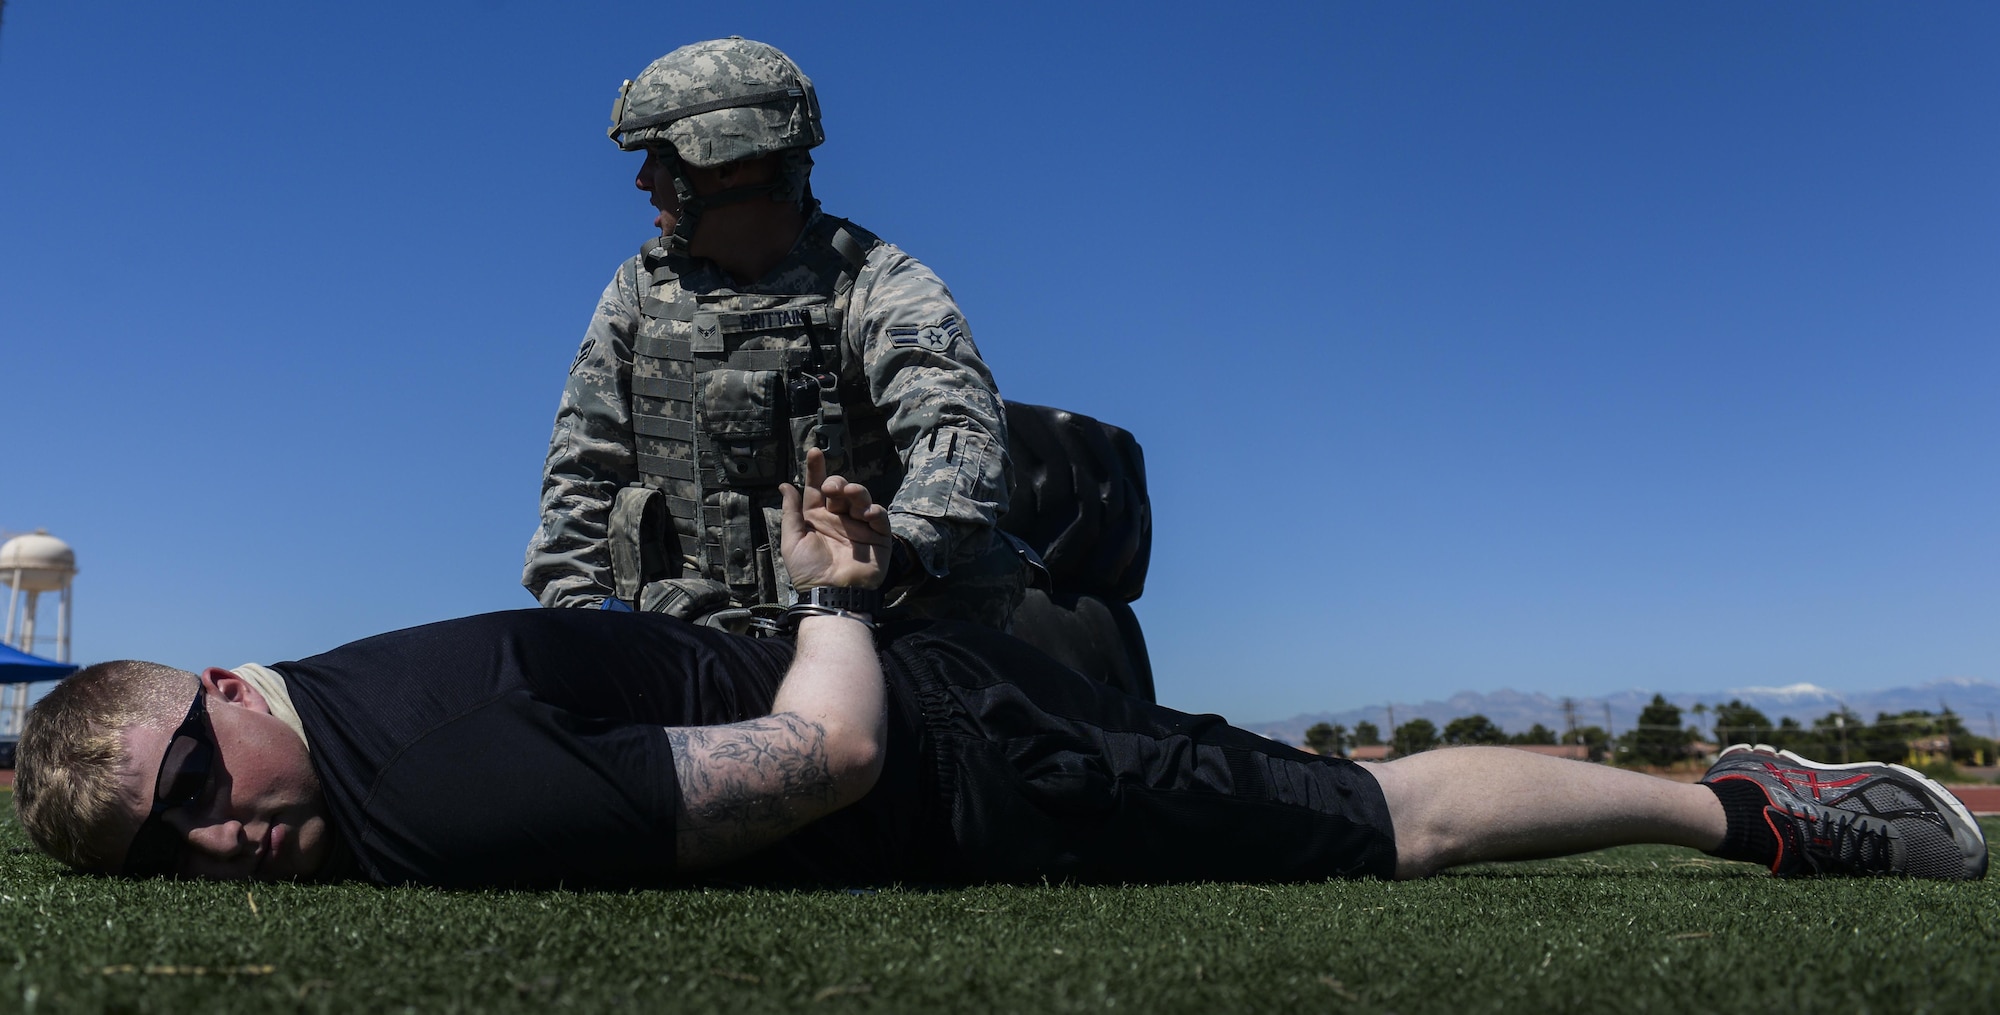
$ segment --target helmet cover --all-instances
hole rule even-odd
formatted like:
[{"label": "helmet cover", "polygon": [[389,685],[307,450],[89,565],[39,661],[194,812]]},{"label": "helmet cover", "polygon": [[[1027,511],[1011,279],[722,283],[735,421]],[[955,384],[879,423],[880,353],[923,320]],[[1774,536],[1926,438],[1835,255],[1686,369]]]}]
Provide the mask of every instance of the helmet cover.
[{"label": "helmet cover", "polygon": [[621,90],[609,136],[625,150],[668,144],[682,161],[695,167],[710,167],[790,149],[808,149],[824,142],[817,100],[811,82],[791,59],[771,45],[737,37],[685,45],[656,60]]}]

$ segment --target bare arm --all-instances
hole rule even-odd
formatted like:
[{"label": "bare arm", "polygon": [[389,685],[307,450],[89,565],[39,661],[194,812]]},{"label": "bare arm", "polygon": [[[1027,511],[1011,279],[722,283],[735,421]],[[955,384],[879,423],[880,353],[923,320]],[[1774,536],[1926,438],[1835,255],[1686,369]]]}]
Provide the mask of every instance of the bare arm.
[{"label": "bare arm", "polygon": [[[886,693],[870,627],[838,617],[808,617],[800,626],[797,652],[767,717],[721,726],[668,728],[683,800],[677,826],[677,870],[696,871],[747,855],[866,795],[880,775],[886,738]],[[824,476],[824,457],[815,450],[808,455],[805,493],[785,487],[784,555],[799,588],[827,585],[875,587],[882,581],[890,554],[887,514],[860,485]]]}]

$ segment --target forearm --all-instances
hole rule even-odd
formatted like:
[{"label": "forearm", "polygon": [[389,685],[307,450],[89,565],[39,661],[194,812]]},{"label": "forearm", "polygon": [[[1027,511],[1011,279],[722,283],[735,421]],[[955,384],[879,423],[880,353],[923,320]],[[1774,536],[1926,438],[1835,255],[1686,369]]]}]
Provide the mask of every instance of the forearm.
[{"label": "forearm", "polygon": [[751,853],[866,795],[880,776],[886,736],[886,693],[870,630],[863,624],[837,617],[809,617],[801,624],[797,652],[773,702],[772,715],[746,722],[710,727],[668,728],[683,800],[677,831],[677,869],[686,872],[708,868]]},{"label": "forearm", "polygon": [[880,773],[886,736],[886,690],[870,627],[851,619],[826,616],[805,617],[799,628],[796,657],[773,702],[773,714],[793,714],[826,728],[830,768],[839,779],[836,808],[858,800],[872,788]]}]

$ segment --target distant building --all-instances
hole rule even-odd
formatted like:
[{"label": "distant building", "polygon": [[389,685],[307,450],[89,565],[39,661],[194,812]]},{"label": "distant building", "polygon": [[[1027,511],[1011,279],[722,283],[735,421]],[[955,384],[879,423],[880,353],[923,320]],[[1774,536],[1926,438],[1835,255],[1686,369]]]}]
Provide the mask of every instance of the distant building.
[{"label": "distant building", "polygon": [[1949,736],[1931,736],[1914,739],[1907,742],[1908,752],[1906,763],[1915,766],[1938,765],[1949,762],[1951,745]]}]

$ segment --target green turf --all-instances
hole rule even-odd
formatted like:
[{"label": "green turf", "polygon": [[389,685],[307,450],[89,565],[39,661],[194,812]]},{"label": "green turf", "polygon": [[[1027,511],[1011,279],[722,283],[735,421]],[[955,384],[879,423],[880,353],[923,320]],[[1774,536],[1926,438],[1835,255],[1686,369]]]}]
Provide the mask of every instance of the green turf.
[{"label": "green turf", "polygon": [[688,1010],[1005,1010],[1525,1012],[1994,1011],[2000,968],[2000,879],[1971,885],[1891,881],[1776,881],[1753,869],[1670,848],[1625,848],[1562,861],[1474,868],[1421,883],[1341,883],[1301,886],[1051,887],[796,893],[720,889],[612,894],[442,891],[341,886],[132,883],[70,875],[29,850],[10,818],[0,824],[0,1011]]}]

